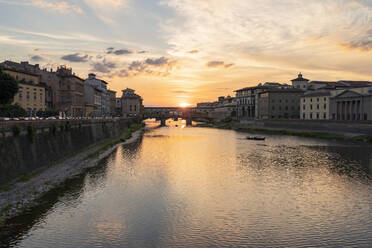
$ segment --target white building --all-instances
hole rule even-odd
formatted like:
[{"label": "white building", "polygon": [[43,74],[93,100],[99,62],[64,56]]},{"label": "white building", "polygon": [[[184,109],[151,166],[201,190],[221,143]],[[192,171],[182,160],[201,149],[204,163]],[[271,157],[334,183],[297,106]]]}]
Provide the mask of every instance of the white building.
[{"label": "white building", "polygon": [[309,86],[308,81],[309,83],[309,79],[303,78],[303,75],[301,73],[297,76],[299,77],[290,81],[292,81],[292,87],[295,88],[305,90],[307,90],[308,86]]},{"label": "white building", "polygon": [[97,79],[95,74],[91,73],[90,72],[88,79],[85,80],[85,84],[93,87],[97,89],[102,92],[101,95],[101,110],[100,112],[102,116],[107,116],[111,114],[110,105],[110,101],[108,92],[107,87],[107,82],[103,81],[105,80]]}]

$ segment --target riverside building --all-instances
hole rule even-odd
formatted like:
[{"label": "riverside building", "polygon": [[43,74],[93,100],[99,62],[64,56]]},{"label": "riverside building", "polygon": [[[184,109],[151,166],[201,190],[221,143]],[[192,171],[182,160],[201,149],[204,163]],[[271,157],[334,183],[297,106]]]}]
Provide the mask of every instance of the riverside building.
[{"label": "riverside building", "polygon": [[258,119],[300,119],[300,101],[304,91],[300,89],[290,88],[280,89],[282,88],[272,88],[262,92],[258,94],[258,102],[259,114]]},{"label": "riverside building", "polygon": [[45,85],[40,84],[38,75],[21,71],[11,69],[7,69],[3,68],[3,72],[8,74],[15,78],[18,83],[19,88],[18,93],[14,96],[13,103],[19,105],[26,110],[29,115],[35,115],[37,111],[42,110],[40,111],[45,111]]},{"label": "riverside building", "polygon": [[330,107],[330,98],[331,94],[330,90],[318,90],[316,91],[310,91],[305,93],[302,97],[300,103],[301,101],[300,111],[301,109],[300,117],[304,120],[328,120],[330,117],[329,111]]}]

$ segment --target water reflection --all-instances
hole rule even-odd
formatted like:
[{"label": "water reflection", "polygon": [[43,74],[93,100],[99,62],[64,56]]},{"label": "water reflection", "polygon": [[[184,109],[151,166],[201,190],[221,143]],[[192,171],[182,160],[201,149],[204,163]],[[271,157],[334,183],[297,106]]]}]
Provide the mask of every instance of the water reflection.
[{"label": "water reflection", "polygon": [[121,147],[104,161],[102,166],[73,181],[68,182],[64,188],[60,189],[38,207],[39,214],[26,214],[21,221],[14,220],[10,222],[20,224],[21,228],[9,228],[10,232],[0,230],[1,240],[14,247],[48,247],[52,245],[58,247],[251,247],[277,247],[346,246],[371,247],[372,243],[372,189],[370,177],[371,169],[371,147],[320,140],[281,136],[267,136],[266,142],[250,141],[245,139],[246,134],[225,130],[189,127],[182,127],[179,122],[169,121],[167,127],[150,129],[145,135],[141,143],[127,147]]}]

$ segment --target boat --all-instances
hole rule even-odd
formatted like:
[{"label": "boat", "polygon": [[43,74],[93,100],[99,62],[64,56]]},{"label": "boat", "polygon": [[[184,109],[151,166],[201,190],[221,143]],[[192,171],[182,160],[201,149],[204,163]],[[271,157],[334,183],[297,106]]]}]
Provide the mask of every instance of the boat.
[{"label": "boat", "polygon": [[247,136],[246,138],[247,140],[251,140],[264,141],[265,139],[265,137],[255,137]]}]

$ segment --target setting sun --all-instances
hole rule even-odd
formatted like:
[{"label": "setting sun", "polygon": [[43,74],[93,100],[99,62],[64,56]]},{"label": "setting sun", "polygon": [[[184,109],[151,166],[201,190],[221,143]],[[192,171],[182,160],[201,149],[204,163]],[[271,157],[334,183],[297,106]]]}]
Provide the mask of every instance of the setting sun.
[{"label": "setting sun", "polygon": [[180,103],[179,106],[182,107],[187,107],[191,106],[191,104],[183,102],[184,103]]}]

